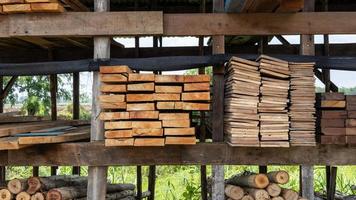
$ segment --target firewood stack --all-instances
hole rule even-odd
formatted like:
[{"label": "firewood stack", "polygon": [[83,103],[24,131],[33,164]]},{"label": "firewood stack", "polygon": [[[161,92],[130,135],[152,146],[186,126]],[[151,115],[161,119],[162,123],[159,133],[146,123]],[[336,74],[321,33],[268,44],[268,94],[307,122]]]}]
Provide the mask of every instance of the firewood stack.
[{"label": "firewood stack", "polygon": [[316,119],[315,114],[315,80],[314,76],[313,67],[315,63],[288,63],[291,71],[291,87],[290,96],[291,104],[289,110],[289,114],[291,123],[290,132],[290,142],[292,146],[316,146],[315,135],[315,129],[316,131],[315,123]]},{"label": "firewood stack", "polygon": [[0,14],[6,14],[27,13],[39,12],[44,13],[61,13],[65,11],[64,7],[63,6],[60,1],[54,0],[0,0]]},{"label": "firewood stack", "polygon": [[[86,199],[87,191],[87,178],[78,176],[53,176],[49,177],[31,177],[28,179],[14,179],[9,181],[6,188],[0,190],[0,200],[10,200],[14,199],[19,200],[61,200],[82,199]],[[107,200],[115,200],[113,199],[122,200],[135,199],[135,185],[131,184],[107,184]],[[146,197],[150,195],[149,191],[142,194]]]},{"label": "firewood stack", "polygon": [[259,89],[261,81],[261,77],[258,69],[259,63],[235,57],[232,57],[229,63],[225,77],[225,104],[224,127],[225,131],[227,134],[227,140],[231,146],[259,146],[259,116],[257,110],[259,99]]},{"label": "firewood stack", "polygon": [[346,96],[342,93],[326,93],[322,95],[321,100],[320,106],[321,112],[320,126],[321,134],[321,144],[356,144],[356,95],[348,95]]},{"label": "firewood stack", "polygon": [[181,144],[196,144],[195,129],[192,125],[190,116],[192,111],[204,111],[210,109],[210,75],[166,75],[144,74],[134,73],[128,66],[104,66],[100,68],[102,86],[100,89],[103,94],[99,97],[100,105],[103,111],[100,115],[100,119],[105,121],[105,142],[106,146],[159,146]]},{"label": "firewood stack", "polygon": [[285,171],[274,171],[266,174],[256,174],[248,172],[236,175],[226,180],[225,181],[225,195],[227,200],[266,200],[270,199],[275,200],[298,200],[302,199],[297,192],[290,189],[283,188],[279,185],[287,184],[289,180],[289,174]]},{"label": "firewood stack", "polygon": [[260,125],[261,147],[277,146],[282,147],[289,147],[289,130],[288,103],[289,80],[290,72],[288,62],[278,59],[263,55],[258,58],[260,65],[260,70],[262,78],[262,84],[260,90],[261,91],[260,102],[258,108],[260,115]]}]

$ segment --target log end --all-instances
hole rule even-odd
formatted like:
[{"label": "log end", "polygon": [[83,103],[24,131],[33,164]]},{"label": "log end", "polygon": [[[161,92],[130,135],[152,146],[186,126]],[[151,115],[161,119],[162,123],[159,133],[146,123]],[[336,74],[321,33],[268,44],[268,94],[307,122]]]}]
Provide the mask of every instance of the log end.
[{"label": "log end", "polygon": [[226,185],[225,190],[225,194],[226,196],[232,198],[230,199],[240,200],[244,195],[244,191],[241,187],[232,185]]},{"label": "log end", "polygon": [[288,183],[289,179],[289,175],[288,172],[284,171],[279,171],[276,176],[277,183],[281,184],[285,184]]},{"label": "log end", "polygon": [[281,192],[281,188],[278,184],[274,183],[270,183],[267,187],[266,190],[271,197],[275,197],[279,196]]},{"label": "log end", "polygon": [[7,189],[1,189],[0,192],[0,199],[3,200],[11,200],[12,198],[11,192]]},{"label": "log end", "polygon": [[31,200],[45,200],[45,197],[43,193],[39,192],[35,193],[35,194],[31,196]]},{"label": "log end", "polygon": [[37,177],[30,177],[28,180],[28,186],[27,193],[32,195],[36,193],[36,192],[40,190],[41,186],[41,183],[39,178]]},{"label": "log end", "polygon": [[269,181],[268,177],[264,174],[257,174],[255,178],[255,182],[256,188],[260,188],[261,189],[265,188],[269,185]]},{"label": "log end", "polygon": [[251,195],[247,194],[248,195],[244,195],[241,200],[254,200],[254,199]]},{"label": "log end", "polygon": [[55,189],[51,189],[50,192],[49,190],[46,196],[46,200],[61,200],[62,198],[62,196],[60,192]]},{"label": "log end", "polygon": [[22,192],[24,188],[22,188],[22,184],[20,180],[18,179],[12,179],[14,180],[10,180],[7,185],[8,190],[13,194],[17,194],[21,192],[21,190]]},{"label": "log end", "polygon": [[26,192],[20,192],[20,193],[16,195],[16,200],[30,200],[31,198],[31,196]]}]

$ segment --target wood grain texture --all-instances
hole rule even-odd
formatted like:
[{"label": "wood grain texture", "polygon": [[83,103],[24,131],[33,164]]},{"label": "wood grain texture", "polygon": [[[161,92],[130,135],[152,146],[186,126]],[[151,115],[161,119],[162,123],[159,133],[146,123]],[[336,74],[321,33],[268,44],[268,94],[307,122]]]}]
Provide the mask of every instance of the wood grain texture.
[{"label": "wood grain texture", "polygon": [[191,137],[176,137],[168,136],[167,138],[166,136],[165,143],[167,145],[194,145],[196,144],[196,140],[195,136]]},{"label": "wood grain texture", "polygon": [[65,8],[59,3],[31,3],[31,11],[34,12],[38,12],[55,13],[61,13],[65,12]]},{"label": "wood grain texture", "polygon": [[22,13],[26,13],[31,12],[31,5],[29,4],[9,4],[7,5],[3,5],[3,12],[9,14]]},{"label": "wood grain texture", "polygon": [[126,73],[131,73],[132,71],[128,66],[124,65],[121,65],[117,66],[100,66],[99,72],[103,74],[117,74],[124,73],[128,74]]},{"label": "wood grain texture", "polygon": [[128,77],[128,80],[131,82],[154,82],[155,80],[155,75],[153,74],[142,74],[134,73],[130,73]]}]

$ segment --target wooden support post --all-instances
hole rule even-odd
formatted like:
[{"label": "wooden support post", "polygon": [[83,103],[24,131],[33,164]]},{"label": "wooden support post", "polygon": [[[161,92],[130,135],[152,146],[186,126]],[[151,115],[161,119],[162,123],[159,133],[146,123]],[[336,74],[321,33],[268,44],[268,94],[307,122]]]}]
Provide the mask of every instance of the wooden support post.
[{"label": "wooden support post", "polygon": [[[80,73],[78,72],[74,73],[73,74],[73,119],[75,119],[75,120],[80,118]],[[72,174],[75,175],[80,175],[80,166],[73,166],[72,170]]]},{"label": "wooden support post", "polygon": [[151,194],[147,199],[150,200],[154,200],[155,198],[155,189],[156,173],[156,166],[154,165],[150,166],[149,165],[149,169],[148,186],[148,190],[149,190]]},{"label": "wooden support post", "polygon": [[[51,76],[50,74],[50,84],[51,108],[51,119],[52,121],[56,121],[57,119],[57,99],[58,83],[57,76],[56,74],[52,74]],[[52,176],[57,175],[57,172],[58,166],[52,166],[51,169],[51,174]]]},{"label": "wooden support post", "polygon": [[327,183],[326,187],[327,195],[327,200],[333,200],[335,199],[336,183],[337,171],[337,167],[330,166],[326,166],[326,171]]},{"label": "wooden support post", "polygon": [[[0,166],[0,187],[6,185],[6,167],[4,166]],[[2,96],[3,92],[3,76],[0,76],[0,96]],[[0,99],[0,113],[3,113],[3,109],[4,103],[3,99]]]},{"label": "wooden support post", "polygon": [[[105,200],[106,196],[107,174],[107,167],[101,166],[89,166],[87,200]],[[104,130],[103,123],[98,117],[101,111],[98,99],[100,94],[100,79],[99,72],[93,72],[92,106],[91,127],[91,141],[98,141],[104,139]],[[110,50],[111,38],[107,37],[94,37],[94,59],[106,59],[110,58]],[[110,10],[110,0],[94,0],[94,12],[105,12]]]},{"label": "wooden support post", "polygon": [[[314,199],[314,166],[310,165],[304,165],[300,166],[300,190],[301,196],[307,199]],[[314,35],[301,35],[301,39],[300,54],[303,55],[315,55]],[[315,0],[311,0],[309,1],[305,1],[304,10],[306,12],[310,12],[314,11],[315,4]]]},{"label": "wooden support post", "polygon": [[[3,95],[3,91],[4,91],[3,87],[4,83],[4,77],[2,76],[0,76],[0,97],[4,96]],[[0,113],[3,113],[4,102],[2,98],[0,98]]]},{"label": "wooden support post", "polygon": [[137,172],[137,179],[136,183],[137,191],[137,195],[136,199],[139,200],[143,199],[142,198],[142,168],[141,166],[137,166],[136,170]]},{"label": "wooden support post", "polygon": [[39,166],[33,166],[32,172],[32,176],[38,177],[39,175]]}]

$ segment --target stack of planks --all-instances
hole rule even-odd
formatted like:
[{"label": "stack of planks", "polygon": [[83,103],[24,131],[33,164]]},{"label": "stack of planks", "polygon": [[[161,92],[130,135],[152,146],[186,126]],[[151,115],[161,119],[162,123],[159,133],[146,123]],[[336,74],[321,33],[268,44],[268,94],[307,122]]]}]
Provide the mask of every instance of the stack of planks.
[{"label": "stack of planks", "polygon": [[42,13],[61,13],[65,11],[65,10],[60,1],[54,0],[0,0],[0,13],[6,14],[25,13],[41,12]]},{"label": "stack of planks", "polygon": [[326,93],[321,96],[321,101],[320,105],[321,113],[320,117],[321,143],[324,144],[356,144],[356,95],[348,95],[346,96],[342,93]]},{"label": "stack of planks", "polygon": [[270,199],[275,200],[300,200],[302,199],[297,192],[290,189],[284,188],[280,186],[288,183],[289,179],[289,174],[285,171],[273,171],[266,174],[256,174],[249,172],[245,172],[241,174],[236,175],[226,180],[225,181],[225,195],[227,200],[266,200]]},{"label": "stack of planks", "polygon": [[0,127],[0,150],[14,150],[23,148],[34,145],[40,144],[61,143],[66,142],[86,140],[90,138],[90,127],[88,121],[76,120],[59,120],[57,121],[48,121],[28,122],[1,124]]},{"label": "stack of planks", "polygon": [[99,98],[100,106],[103,111],[100,115],[100,119],[104,121],[105,133],[106,138],[105,143],[106,146],[160,146],[178,144],[196,144],[195,129],[191,123],[190,115],[192,111],[204,111],[210,109],[210,75],[162,75],[134,73],[128,66],[102,66],[100,69],[101,80],[102,84],[100,89],[102,94]]},{"label": "stack of planks", "polygon": [[[27,179],[13,179],[8,181],[7,188],[0,189],[0,194],[1,200],[10,200],[14,199],[19,200],[61,200],[82,199],[86,199],[87,191],[86,187],[87,185],[87,177],[73,176],[52,176],[48,177],[31,177]],[[136,195],[135,190],[135,185],[131,184],[107,184],[107,191],[106,200],[134,200]],[[150,195],[149,191],[142,194],[145,198]]]},{"label": "stack of planks", "polygon": [[225,77],[225,101],[224,128],[228,138],[226,139],[231,146],[259,146],[259,117],[257,109],[259,100],[259,90],[261,82],[261,78],[259,70],[259,63],[235,57],[231,57]]},{"label": "stack of planks", "polygon": [[315,114],[315,87],[314,89],[315,81],[314,74],[313,70],[315,63],[288,63],[291,71],[291,76],[290,85],[291,83],[290,99],[291,103],[289,109],[289,114],[291,123],[290,130],[290,144],[293,146],[316,146],[315,133],[315,123],[316,119]]},{"label": "stack of planks", "polygon": [[261,94],[258,109],[260,116],[260,129],[261,141],[260,143],[261,147],[272,147],[276,146],[281,147],[289,147],[289,119],[287,105],[289,101],[288,96],[290,82],[289,81],[290,74],[289,65],[287,61],[282,60],[263,55],[262,55],[257,59],[260,63],[260,70],[262,79],[260,88]]}]

